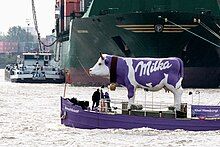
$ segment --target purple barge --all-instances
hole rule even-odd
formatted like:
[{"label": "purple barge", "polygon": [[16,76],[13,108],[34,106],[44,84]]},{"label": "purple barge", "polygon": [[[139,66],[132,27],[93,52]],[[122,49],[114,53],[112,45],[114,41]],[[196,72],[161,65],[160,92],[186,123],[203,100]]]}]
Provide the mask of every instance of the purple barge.
[{"label": "purple barge", "polygon": [[213,106],[209,107],[201,106],[194,106],[193,104],[190,114],[193,118],[187,118],[184,114],[182,118],[178,118],[170,113],[169,115],[164,112],[159,111],[159,113],[155,115],[150,114],[149,112],[145,112],[145,116],[141,116],[141,111],[138,113],[127,113],[127,115],[125,111],[120,114],[116,113],[102,112],[88,110],[82,107],[77,104],[72,103],[71,99],[66,99],[61,97],[61,123],[66,126],[84,129],[108,129],[115,128],[128,129],[146,127],[161,130],[171,130],[180,129],[192,131],[203,131],[220,130],[220,106]]}]

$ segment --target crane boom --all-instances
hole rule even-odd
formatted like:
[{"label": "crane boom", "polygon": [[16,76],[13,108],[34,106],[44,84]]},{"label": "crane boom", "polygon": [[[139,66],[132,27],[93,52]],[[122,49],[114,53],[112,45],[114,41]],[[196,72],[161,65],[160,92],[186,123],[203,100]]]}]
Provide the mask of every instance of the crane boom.
[{"label": "crane boom", "polygon": [[[41,38],[38,28],[37,18],[36,13],[35,5],[34,0],[32,0],[32,12],[34,24],[37,35],[38,40],[39,44],[39,51],[40,51],[44,51],[45,47],[49,47],[53,45],[57,40],[56,38],[55,41],[48,45],[44,44],[41,40]],[[41,43],[43,46],[43,50],[42,50]]]},{"label": "crane boom", "polygon": [[39,34],[37,19],[35,5],[34,0],[32,0],[32,12],[33,18],[35,29],[37,33],[37,36],[39,44],[39,51],[42,51],[41,44],[42,42],[41,41],[40,32]]}]

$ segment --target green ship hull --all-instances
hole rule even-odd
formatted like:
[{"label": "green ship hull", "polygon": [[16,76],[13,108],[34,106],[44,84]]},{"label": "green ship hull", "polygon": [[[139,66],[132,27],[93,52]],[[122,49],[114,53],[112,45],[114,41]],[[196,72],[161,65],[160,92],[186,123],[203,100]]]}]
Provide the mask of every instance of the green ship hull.
[{"label": "green ship hull", "polygon": [[[156,0],[148,10],[143,11],[132,11],[126,10],[124,13],[119,6],[120,0],[117,4],[117,8],[113,7],[104,11],[95,11],[97,7],[102,9],[102,6],[96,6],[102,2],[99,0],[93,2],[84,17],[73,19],[70,24],[69,36],[69,40],[61,42],[63,45],[60,51],[60,55],[63,67],[69,70],[70,77],[68,78],[68,82],[77,85],[97,85],[108,84],[110,80],[99,77],[90,77],[88,74],[88,69],[92,67],[96,62],[99,56],[99,52],[123,56],[140,57],[180,57],[184,62],[184,74],[183,87],[214,88],[220,85],[220,43],[219,28],[220,22],[218,12],[219,14],[219,9],[217,1],[211,0],[206,7],[211,7],[197,9],[190,5],[186,6],[189,10],[182,8],[183,10],[174,9],[178,2],[185,4],[183,0],[172,2],[164,6],[173,6],[170,8],[162,7],[155,7]],[[145,7],[149,0],[138,0],[141,2],[145,2]],[[166,2],[162,0],[157,3]],[[213,11],[209,9],[213,7]],[[113,5],[115,1],[112,0]],[[190,11],[192,9],[195,11]]]}]

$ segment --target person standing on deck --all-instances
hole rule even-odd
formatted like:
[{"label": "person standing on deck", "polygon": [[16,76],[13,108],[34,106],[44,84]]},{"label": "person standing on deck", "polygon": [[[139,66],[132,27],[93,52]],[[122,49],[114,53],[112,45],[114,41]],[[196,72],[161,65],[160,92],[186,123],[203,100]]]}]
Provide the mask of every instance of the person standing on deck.
[{"label": "person standing on deck", "polygon": [[104,94],[101,88],[100,92],[100,96],[102,97],[99,98],[104,99]]},{"label": "person standing on deck", "polygon": [[109,94],[108,92],[105,92],[104,97],[107,104],[107,107],[108,111],[111,111],[110,103],[110,99]]},{"label": "person standing on deck", "polygon": [[97,107],[99,106],[100,97],[100,93],[98,88],[93,94],[92,97],[93,104],[92,105],[92,110],[94,110],[94,106]]}]

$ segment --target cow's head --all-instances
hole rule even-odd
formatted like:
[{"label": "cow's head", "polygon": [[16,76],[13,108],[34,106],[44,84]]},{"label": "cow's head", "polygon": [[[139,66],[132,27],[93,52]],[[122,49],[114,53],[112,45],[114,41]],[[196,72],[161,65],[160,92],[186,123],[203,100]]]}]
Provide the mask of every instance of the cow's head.
[{"label": "cow's head", "polygon": [[109,59],[106,58],[107,55],[105,54],[100,53],[100,57],[95,65],[91,68],[89,70],[90,75],[103,76],[108,76],[110,75],[109,66],[110,62],[109,64]]}]

